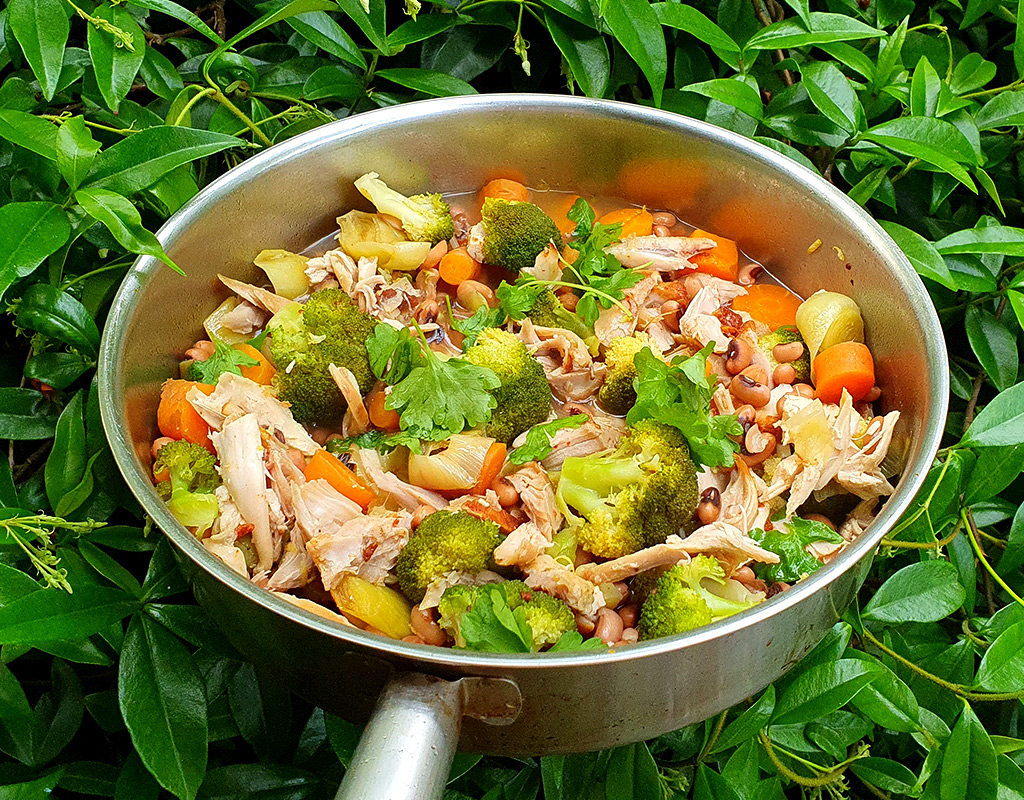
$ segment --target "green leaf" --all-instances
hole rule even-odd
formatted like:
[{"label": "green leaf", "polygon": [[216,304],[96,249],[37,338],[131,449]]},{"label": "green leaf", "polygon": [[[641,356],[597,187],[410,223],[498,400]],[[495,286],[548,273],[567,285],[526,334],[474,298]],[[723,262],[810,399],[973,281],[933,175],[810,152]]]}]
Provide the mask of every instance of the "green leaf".
[{"label": "green leaf", "polygon": [[[1024,2],[1018,1],[1016,12],[1016,27],[1013,45],[1013,58],[1017,73],[1019,78],[1024,76]],[[943,800],[947,800],[944,796]]]},{"label": "green leaf", "polygon": [[206,774],[199,797],[203,800],[298,800],[326,796],[324,780],[316,775],[293,766],[253,763],[216,767]]},{"label": "green leaf", "polygon": [[58,128],[56,153],[57,163],[62,175],[73,192],[86,177],[100,149],[100,144],[93,137],[86,126],[84,117],[76,116],[67,120]]},{"label": "green leaf", "polygon": [[92,367],[94,362],[78,353],[60,352],[48,352],[31,357],[26,363],[24,371],[25,377],[48,385],[57,390],[65,389]]},{"label": "green leaf", "polygon": [[862,654],[865,660],[870,660],[878,674],[874,680],[853,698],[852,704],[877,725],[893,730],[910,733],[920,730],[920,709],[915,695],[908,685],[883,664],[867,654]]},{"label": "green leaf", "polygon": [[410,89],[434,96],[450,96],[476,94],[477,92],[470,84],[454,76],[431,70],[412,68],[394,68],[378,70],[374,75]]},{"label": "green leaf", "polygon": [[159,259],[179,273],[184,274],[180,268],[169,258],[154,235],[143,227],[140,214],[133,204],[123,196],[112,191],[95,188],[81,189],[75,193],[75,199],[90,216],[102,223],[125,249],[132,253],[149,255]]},{"label": "green leaf", "polygon": [[755,737],[769,722],[775,707],[776,693],[775,687],[770,685],[756,702],[723,730],[718,740],[709,754],[721,752]]},{"label": "green leaf", "polygon": [[886,580],[862,611],[862,618],[893,624],[908,622],[934,622],[944,618],[955,611],[964,600],[965,592],[958,579],[956,568],[946,560],[932,560],[912,564],[898,571]]},{"label": "green leaf", "polygon": [[56,91],[63,63],[64,53],[70,30],[70,24],[61,0],[10,0],[8,7],[8,18],[11,29],[41,87],[44,98],[48,101],[52,100]]},{"label": "green leaf", "polygon": [[957,95],[978,90],[987,84],[996,76],[997,68],[994,63],[985,59],[979,52],[969,52],[955,66],[949,85],[950,90]]},{"label": "green leaf", "polygon": [[8,203],[0,207],[0,298],[16,280],[32,273],[44,260],[62,247],[71,235],[71,228],[65,212],[54,203],[42,201]]},{"label": "green leaf", "polygon": [[0,608],[0,643],[31,643],[84,637],[102,631],[131,613],[138,605],[132,598],[121,590],[89,585],[81,586],[71,593],[55,588],[42,589],[12,602]]},{"label": "green leaf", "polygon": [[366,60],[356,44],[344,29],[324,11],[312,11],[290,17],[285,22],[300,35],[323,50],[361,69],[366,69]]},{"label": "green leaf", "polygon": [[59,416],[52,450],[46,461],[44,470],[46,492],[51,508],[56,509],[61,498],[81,481],[85,468],[86,457],[85,448],[85,432],[82,393],[77,391]]},{"label": "green leaf", "polygon": [[986,103],[975,115],[975,121],[980,131],[986,131],[1001,127],[1020,125],[1024,124],[1024,91],[1016,90],[1002,92],[996,95]]},{"label": "green leaf", "polygon": [[1016,337],[1003,322],[990,312],[977,306],[972,306],[966,311],[965,326],[969,342],[974,353],[997,389],[1004,390],[1016,381],[1019,363]]},{"label": "green leaf", "polygon": [[102,4],[92,13],[99,19],[104,20],[122,32],[117,35],[94,24],[87,25],[87,36],[89,53],[100,92],[108,108],[116,114],[122,101],[130,90],[144,59],[146,45],[143,31],[129,12],[120,6]]},{"label": "green leaf", "polygon": [[0,389],[0,439],[23,440],[51,439],[55,431],[58,416],[45,396],[40,392],[32,389],[5,387]]},{"label": "green leaf", "polygon": [[396,53],[410,45],[433,38],[455,26],[459,22],[459,18],[453,14],[428,14],[419,16],[417,19],[404,22],[387,36],[387,43],[392,53]]},{"label": "green leaf", "polygon": [[557,12],[545,12],[544,16],[545,24],[552,39],[571,69],[573,78],[585,95],[592,97],[602,97],[606,92],[610,75],[611,61],[606,41],[603,35]]},{"label": "green leaf", "polygon": [[668,69],[667,51],[664,34],[658,17],[648,0],[616,0],[605,5],[604,17],[614,37],[641,69],[651,85],[655,106],[660,107]]},{"label": "green leaf", "polygon": [[662,794],[658,768],[645,742],[616,748],[612,751],[609,759],[605,781],[608,797],[613,797],[617,800],[644,800],[658,797]]},{"label": "green leaf", "polygon": [[942,85],[941,79],[933,66],[926,56],[922,56],[915,69],[911,83],[910,104],[911,114],[918,117],[935,116]]},{"label": "green leaf", "polygon": [[865,139],[882,145],[898,153],[920,159],[945,171],[976,193],[976,188],[968,172],[961,164],[976,164],[976,154],[966,137],[950,122],[929,117],[902,117],[870,128],[864,135]]},{"label": "green leaf", "polygon": [[50,122],[23,111],[12,109],[0,110],[0,137],[18,146],[23,147],[51,161],[56,161],[56,149],[57,127]]},{"label": "green leaf", "polygon": [[100,333],[93,318],[77,298],[66,292],[44,283],[37,283],[29,287],[22,298],[16,322],[20,328],[36,331],[65,343],[93,357],[97,356],[100,339]]},{"label": "green leaf", "polygon": [[17,679],[0,660],[0,750],[27,765],[34,765],[35,742],[37,730],[37,723],[24,691]]},{"label": "green leaf", "polygon": [[92,171],[83,186],[130,195],[149,187],[177,167],[232,147],[244,146],[244,142],[234,137],[214,132],[182,127],[156,126],[136,133],[102,151],[95,160]]},{"label": "green leaf", "polygon": [[852,17],[841,14],[818,12],[811,12],[809,24],[806,29],[801,21],[789,19],[771,24],[751,36],[744,47],[745,50],[764,50],[794,48],[826,43],[875,38],[885,36],[884,32],[867,25]]},{"label": "green leaf", "polygon": [[305,100],[313,101],[329,99],[353,99],[361,96],[366,92],[360,80],[349,71],[341,67],[332,65],[319,68],[307,79],[303,87],[302,96]]},{"label": "green leaf", "polygon": [[687,32],[713,49],[737,53],[741,51],[739,45],[721,28],[695,7],[673,2],[659,2],[651,5],[663,27],[664,26]]},{"label": "green leaf", "polygon": [[952,732],[942,761],[940,791],[941,800],[994,799],[997,795],[997,765],[995,749],[989,736],[968,703],[964,702],[964,708]]},{"label": "green leaf", "polygon": [[136,597],[141,596],[141,588],[136,578],[115,559],[88,540],[82,538],[78,543],[79,552],[88,563],[102,575],[120,588]]},{"label": "green leaf", "polygon": [[1016,257],[1024,257],[1024,229],[999,225],[966,229],[955,232],[938,241],[935,246],[938,252],[943,255],[960,254],[984,254],[993,253]]},{"label": "green leaf", "polygon": [[118,679],[118,695],[120,707],[134,746],[143,762],[163,787],[180,797],[190,800],[196,796],[206,768],[208,727],[206,701],[202,679],[191,655],[176,637],[146,615],[137,615],[131,622],[123,646]]},{"label": "green leaf", "polygon": [[1018,445],[1024,442],[1024,382],[1015,385],[1000,393],[977,415],[961,441],[961,447],[984,447]]},{"label": "green leaf", "polygon": [[917,776],[901,763],[897,761],[875,757],[867,757],[855,761],[849,769],[863,781],[884,791],[896,793],[902,795],[913,795]]},{"label": "green leaf", "polygon": [[803,672],[781,693],[772,718],[772,725],[793,724],[807,722],[820,718],[840,708],[852,699],[879,674],[871,664],[857,659],[839,659],[814,666]]},{"label": "green leaf", "polygon": [[223,39],[196,15],[187,9],[169,0],[128,0],[129,4],[142,8],[158,11],[179,20],[207,38],[216,45],[223,44]]},{"label": "green leaf", "polygon": [[801,70],[802,84],[806,89],[811,100],[821,113],[848,132],[853,133],[864,126],[864,113],[859,100],[847,77],[832,62],[813,62],[803,66]]},{"label": "green leaf", "polygon": [[392,52],[388,43],[385,22],[385,0],[338,0],[338,5],[355,23],[374,46],[384,55],[391,55]]},{"label": "green leaf", "polygon": [[589,417],[585,414],[574,414],[535,425],[526,432],[523,443],[511,451],[508,456],[510,464],[522,464],[532,461],[540,461],[547,457],[552,451],[551,440],[559,429],[579,427],[588,421]]},{"label": "green leaf", "polygon": [[683,91],[694,92],[714,99],[729,105],[758,120],[762,119],[764,111],[762,100],[758,91],[743,80],[738,79],[716,79],[692,84],[682,87]]},{"label": "green leaf", "polygon": [[1017,692],[1024,684],[1024,621],[1011,626],[1000,635],[985,652],[975,679],[976,686],[987,691],[996,692]]},{"label": "green leaf", "polygon": [[776,564],[756,564],[755,574],[760,578],[774,582],[794,582],[814,572],[822,566],[818,558],[808,552],[806,548],[815,542],[827,542],[833,544],[841,544],[844,540],[832,528],[817,520],[809,520],[793,517],[783,525],[781,523],[768,532],[757,528],[749,533],[750,537],[763,548],[778,555],[781,560]]},{"label": "green leaf", "polygon": [[879,223],[905,254],[920,276],[930,279],[953,291],[957,288],[946,264],[934,244],[910,229],[896,223],[880,219]]}]

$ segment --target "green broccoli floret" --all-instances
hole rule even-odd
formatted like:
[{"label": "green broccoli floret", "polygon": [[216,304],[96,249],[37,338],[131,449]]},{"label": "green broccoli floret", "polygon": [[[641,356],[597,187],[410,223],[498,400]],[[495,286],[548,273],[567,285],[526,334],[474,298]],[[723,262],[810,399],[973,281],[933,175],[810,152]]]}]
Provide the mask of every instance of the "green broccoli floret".
[{"label": "green broccoli floret", "polygon": [[732,615],[762,602],[764,595],[751,593],[738,582],[726,578],[721,564],[713,556],[698,554],[687,564],[675,565],[663,574],[643,604],[638,627],[640,638],[645,640],[680,633]]},{"label": "green broccoli floret", "polygon": [[[521,607],[532,632],[532,650],[537,651],[555,644],[563,634],[576,628],[575,616],[567,605],[551,595],[532,589],[523,582],[515,580],[493,585],[502,590],[506,604],[511,611]],[[460,631],[461,618],[472,609],[481,591],[481,587],[455,586],[446,590],[438,604],[439,624],[454,639],[456,647],[466,647],[467,644]]]},{"label": "green broccoli floret", "polygon": [[215,468],[216,457],[201,445],[181,440],[165,444],[160,448],[153,466],[154,475],[169,472],[169,479],[157,484],[157,491],[166,499],[169,510],[185,527],[194,528],[198,537],[211,527],[218,514],[219,506],[213,493],[220,484],[220,478]]},{"label": "green broccoli floret", "polygon": [[407,197],[387,186],[379,177],[377,173],[370,172],[357,179],[354,184],[358,191],[372,203],[380,213],[388,214],[399,219],[407,235],[414,241],[428,241],[432,244],[452,238],[454,231],[454,225],[449,206],[438,193],[414,195]]},{"label": "green broccoli floret", "polygon": [[603,409],[611,414],[624,415],[634,406],[637,397],[634,382],[637,377],[637,372],[634,362],[635,354],[645,347],[652,347],[647,333],[639,332],[631,336],[615,337],[608,346],[605,355],[605,363],[608,368],[604,382],[598,394],[598,402]]},{"label": "green broccoli floret", "polygon": [[781,326],[771,333],[759,337],[758,344],[768,360],[772,371],[780,364],[774,357],[773,350],[776,345],[798,342],[804,346],[803,352],[800,358],[790,363],[794,367],[796,374],[796,382],[810,382],[810,362],[809,351],[798,330],[795,326]]},{"label": "green broccoli floret", "polygon": [[482,221],[471,229],[469,240],[470,254],[487,264],[499,266],[516,273],[533,266],[537,257],[552,241],[561,243],[561,234],[553,220],[536,205],[526,202],[511,201],[497,198],[489,198],[484,201],[482,209]]},{"label": "green broccoli floret", "polygon": [[564,462],[558,486],[558,497],[564,508],[574,509],[584,517],[583,521],[570,515],[580,546],[601,557],[615,558],[664,542],[670,534],[676,534],[691,521],[698,502],[697,470],[690,458],[685,436],[675,428],[648,419],[636,424],[615,450],[583,457],[569,457]]},{"label": "green broccoli floret", "polygon": [[599,342],[591,327],[585,325],[579,317],[564,306],[551,289],[544,289],[537,297],[528,315],[535,325],[542,327],[559,328],[575,333],[586,343],[592,355],[597,355]]},{"label": "green broccoli floret", "polygon": [[330,363],[351,370],[364,394],[372,388],[376,381],[370,366],[365,343],[373,333],[377,323],[373,318],[359,310],[342,289],[326,289],[314,293],[305,305],[292,304],[277,313],[268,324],[269,354],[276,368],[275,383],[281,400],[290,403],[293,416],[302,423],[328,424],[339,421],[346,409],[346,403],[329,372]]},{"label": "green broccoli floret", "polygon": [[450,572],[478,573],[493,566],[492,553],[502,539],[498,525],[461,512],[438,511],[426,517],[416,529],[399,555],[395,571],[401,589],[412,602],[421,601],[428,586]]},{"label": "green broccoli floret", "polygon": [[491,393],[497,403],[485,428],[486,434],[507,444],[524,431],[546,420],[550,414],[552,398],[551,389],[542,365],[531,355],[524,344],[514,335],[504,330],[495,328],[482,330],[474,345],[467,350],[465,357],[471,364],[492,370],[501,382]]}]

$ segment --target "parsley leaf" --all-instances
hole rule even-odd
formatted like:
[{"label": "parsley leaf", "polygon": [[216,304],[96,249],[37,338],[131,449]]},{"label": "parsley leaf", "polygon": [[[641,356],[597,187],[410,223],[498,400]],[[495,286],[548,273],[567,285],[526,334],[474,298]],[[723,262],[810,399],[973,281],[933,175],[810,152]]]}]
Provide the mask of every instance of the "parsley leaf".
[{"label": "parsley leaf", "polygon": [[420,342],[405,328],[396,328],[385,323],[378,323],[372,335],[365,341],[371,369],[376,377],[391,385],[396,384],[407,376],[413,368],[422,365],[424,360]]},{"label": "parsley leaf", "polygon": [[514,320],[522,320],[533,309],[538,297],[548,286],[548,282],[543,282],[529,276],[522,275],[513,286],[503,280],[496,291],[496,296],[499,301],[499,308]]},{"label": "parsley leaf", "polygon": [[214,340],[215,351],[211,357],[204,361],[194,361],[188,368],[188,379],[207,384],[216,385],[222,373],[242,374],[240,367],[256,366],[259,362],[257,359],[219,340]]},{"label": "parsley leaf", "polygon": [[669,365],[645,347],[633,357],[637,372],[636,382],[637,401],[625,418],[631,426],[640,420],[651,419],[677,428],[685,435],[695,464],[713,467],[733,465],[738,446],[730,437],[743,434],[742,427],[734,415],[711,415],[710,406],[716,378],[705,374],[706,359],[714,347],[711,343],[689,358],[677,358]]},{"label": "parsley leaf", "polygon": [[807,546],[815,542],[842,543],[844,539],[821,521],[792,518],[786,524],[787,532],[777,528],[770,531],[755,529],[748,534],[758,545],[780,557],[780,564],[755,564],[754,570],[757,577],[767,581],[792,583],[805,577],[820,568],[822,564],[817,558],[806,551]]},{"label": "parsley leaf", "polygon": [[584,640],[581,634],[575,630],[570,630],[563,634],[558,640],[547,652],[562,652],[596,650],[607,650],[608,648],[600,638],[596,637]]},{"label": "parsley leaf", "polygon": [[485,305],[477,309],[470,317],[463,319],[456,318],[453,312],[450,297],[446,297],[451,327],[465,336],[462,346],[464,352],[474,345],[479,334],[486,329],[500,327],[505,321],[507,314],[501,307],[491,308]]},{"label": "parsley leaf", "polygon": [[465,641],[465,649],[488,652],[527,653],[532,651],[533,633],[527,621],[523,608],[509,609],[502,589],[493,583],[482,586],[473,608],[462,616],[459,630]]},{"label": "parsley leaf", "polygon": [[507,459],[514,464],[522,464],[531,461],[540,461],[547,457],[552,450],[551,439],[557,431],[566,428],[575,428],[584,424],[590,418],[585,414],[576,414],[536,425],[528,430],[523,444],[510,452]]},{"label": "parsley leaf", "polygon": [[458,358],[443,360],[427,346],[423,339],[419,363],[411,368],[408,373],[393,389],[385,403],[385,408],[399,411],[401,428],[417,438],[428,441],[441,441],[466,429],[481,425],[489,419],[496,402],[490,391],[500,385],[500,381],[493,371]]},{"label": "parsley leaf", "polygon": [[353,444],[362,449],[373,449],[382,452],[388,452],[400,446],[407,446],[416,453],[420,453],[421,445],[420,439],[406,431],[387,432],[379,430],[371,430],[359,435],[346,438],[330,439],[325,446],[328,451],[335,455],[346,454]]}]

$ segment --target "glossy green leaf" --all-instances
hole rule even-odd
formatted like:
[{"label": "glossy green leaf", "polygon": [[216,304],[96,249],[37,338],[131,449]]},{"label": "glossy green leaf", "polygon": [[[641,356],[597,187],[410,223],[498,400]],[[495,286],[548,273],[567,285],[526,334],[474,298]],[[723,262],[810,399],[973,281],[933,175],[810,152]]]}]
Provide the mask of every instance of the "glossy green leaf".
[{"label": "glossy green leaf", "polygon": [[112,5],[101,5],[94,12],[95,16],[117,29],[117,33],[94,25],[87,26],[89,53],[99,90],[108,108],[116,113],[121,103],[131,88],[145,56],[145,39],[141,28],[129,12],[120,6]]},{"label": "glossy green leaf", "polygon": [[63,352],[41,353],[32,357],[26,362],[24,373],[26,378],[38,381],[59,390],[66,388],[90,369],[93,364],[91,360],[76,353]]},{"label": "glossy green leaf", "polygon": [[846,704],[877,676],[877,671],[873,669],[871,664],[855,659],[841,659],[814,666],[799,675],[780,695],[772,717],[772,725],[778,725],[808,722],[830,713]]},{"label": "glossy green leaf", "polygon": [[1016,381],[1019,364],[1017,345],[1015,336],[1004,323],[993,314],[976,306],[972,306],[966,313],[965,324],[968,340],[974,353],[998,390],[1006,389]]},{"label": "glossy green leaf", "polygon": [[976,676],[976,684],[979,688],[993,692],[1017,692],[1024,684],[1024,622],[1011,626],[1000,635],[985,652]]},{"label": "glossy green leaf", "polygon": [[947,172],[970,189],[976,191],[974,184],[963,164],[976,164],[976,156],[968,140],[957,128],[947,121],[928,117],[903,117],[871,127],[865,134],[865,138],[889,148],[898,153],[922,160]]},{"label": "glossy green leaf", "polygon": [[922,56],[914,70],[911,86],[910,101],[912,114],[919,117],[934,116],[938,105],[942,84],[938,74],[926,56]]},{"label": "glossy green leaf", "polygon": [[303,98],[312,101],[331,99],[353,99],[363,95],[365,90],[360,80],[346,69],[336,66],[326,66],[318,69],[306,80],[302,93]]},{"label": "glossy green leaf", "polygon": [[789,19],[776,22],[755,33],[747,42],[744,49],[749,50],[757,50],[800,47],[818,44],[876,38],[884,33],[852,17],[841,14],[821,12],[811,12],[808,28],[799,20]]},{"label": "glossy green leaf", "polygon": [[585,95],[592,97],[601,97],[605,94],[610,76],[611,60],[606,41],[602,35],[569,18],[554,12],[549,12],[544,15],[545,23],[553,41],[570,67],[574,79]]},{"label": "glossy green leaf", "polygon": [[0,137],[40,155],[51,161],[56,160],[56,148],[57,128],[54,124],[28,113],[14,109],[1,109],[0,114]]},{"label": "glossy green leaf", "polygon": [[[877,725],[893,730],[910,733],[920,730],[920,709],[915,695],[908,685],[884,665],[872,659],[871,663],[877,674],[874,680],[860,691],[852,700],[852,705]],[[864,655],[864,661],[872,658]]]},{"label": "glossy green leaf", "polygon": [[768,724],[774,710],[776,693],[774,686],[769,686],[752,706],[744,711],[740,716],[723,729],[717,742],[709,753],[721,752],[756,736],[758,732]]},{"label": "glossy green leaf", "polygon": [[99,348],[100,334],[95,321],[79,300],[69,293],[43,283],[31,285],[23,296],[17,318],[18,325],[24,329],[36,331],[67,344],[88,355],[95,357]]},{"label": "glossy green leaf", "polygon": [[668,70],[667,53],[664,34],[658,16],[648,0],[618,0],[605,6],[604,17],[612,33],[624,49],[637,63],[651,86],[655,106],[660,106]]},{"label": "glossy green leaf", "polygon": [[713,48],[728,52],[739,52],[740,48],[730,36],[704,14],[693,6],[670,2],[659,2],[651,5],[662,25],[686,32]]},{"label": "glossy green leaf", "polygon": [[941,255],[962,254],[981,254],[994,253],[1017,257],[1024,257],[1024,229],[1014,227],[997,225],[986,227],[979,227],[957,231],[936,242],[936,248]]},{"label": "glossy green leaf", "polygon": [[192,12],[171,0],[127,0],[132,5],[156,11],[167,15],[182,22],[207,38],[216,45],[223,44],[223,39],[196,15]]},{"label": "glossy green leaf", "polygon": [[31,274],[44,260],[62,247],[71,235],[71,228],[66,213],[56,204],[44,201],[8,203],[0,207],[0,297],[17,280]]},{"label": "glossy green leaf", "polygon": [[133,204],[121,195],[109,190],[94,188],[84,188],[75,193],[75,199],[89,215],[104,225],[119,243],[130,252],[140,254],[153,256],[179,272],[182,271],[167,255],[154,235],[143,227],[140,214]]},{"label": "glossy green leaf", "polygon": [[1001,92],[987,101],[975,116],[975,121],[979,129],[983,131],[1008,126],[1024,124],[1024,91]]},{"label": "glossy green leaf", "polygon": [[469,84],[459,78],[440,72],[422,69],[402,68],[394,68],[376,71],[376,77],[384,79],[413,90],[422,92],[432,96],[443,96],[477,94],[476,90]]},{"label": "glossy green leaf", "polygon": [[88,173],[100,148],[100,144],[95,140],[85,124],[84,117],[76,116],[65,121],[58,129],[56,155],[58,166],[63,177],[73,191],[79,186]]},{"label": "glossy green leaf", "polygon": [[997,764],[995,750],[990,738],[970,706],[964,702],[963,710],[952,731],[941,768],[940,800],[988,799],[997,797]]},{"label": "glossy green leaf", "polygon": [[52,450],[45,464],[45,482],[47,497],[52,508],[56,509],[62,497],[80,482],[84,474],[86,461],[85,446],[85,432],[82,393],[77,391],[59,416]]},{"label": "glossy green leaf", "polygon": [[763,115],[763,106],[759,92],[741,79],[716,79],[708,81],[691,84],[685,87],[685,91],[692,92],[712,98],[735,108],[755,119],[760,119]]},{"label": "glossy green leaf", "polygon": [[17,679],[4,664],[0,661],[0,750],[27,765],[33,765],[36,746],[37,724],[24,691]]},{"label": "glossy green leaf", "polygon": [[806,89],[811,100],[819,111],[846,131],[852,133],[864,126],[864,114],[860,102],[848,79],[835,65],[829,62],[814,62],[805,66],[802,71],[802,84]]},{"label": "glossy green leaf", "polygon": [[58,415],[52,405],[42,393],[33,389],[5,387],[0,389],[0,439],[23,440],[32,440],[47,439],[53,436],[56,426]]},{"label": "glossy green leaf", "polygon": [[945,262],[933,243],[906,227],[890,221],[883,220],[879,223],[894,240],[920,275],[935,281],[946,288],[955,289],[956,285]]},{"label": "glossy green leaf", "polygon": [[977,415],[961,441],[961,445],[977,447],[1018,445],[1024,441],[1024,381],[999,394]]},{"label": "glossy green leaf", "polygon": [[132,613],[137,603],[121,590],[97,586],[84,586],[71,593],[55,588],[43,589],[16,600],[0,608],[0,643],[28,643],[85,637],[101,631]]},{"label": "glossy green leaf", "polygon": [[138,615],[131,621],[123,648],[118,679],[119,704],[134,746],[142,761],[163,787],[180,797],[190,800],[196,796],[205,771],[207,758],[207,706],[200,674],[190,653],[171,633],[145,615]]},{"label": "glossy green leaf", "polygon": [[391,51],[388,44],[385,23],[385,0],[338,0],[338,5],[355,23],[378,51],[386,55],[390,55]]},{"label": "glossy green leaf", "polygon": [[213,768],[208,772],[199,795],[200,800],[274,800],[322,797],[325,790],[324,780],[316,775],[293,766],[265,764],[238,764]]},{"label": "glossy green leaf", "polygon": [[913,794],[916,778],[915,774],[898,761],[874,757],[869,757],[858,760],[851,766],[851,771],[859,778],[869,784],[883,791],[901,794]]},{"label": "glossy green leaf", "polygon": [[893,624],[908,622],[931,622],[945,618],[960,606],[964,598],[964,589],[959,583],[955,567],[947,561],[932,560],[909,565],[892,575],[875,594],[862,611],[863,618]]},{"label": "glossy green leaf", "polygon": [[286,23],[307,40],[325,51],[361,69],[366,69],[366,60],[356,44],[344,29],[324,11],[311,11],[286,18]]},{"label": "glossy green leaf", "polygon": [[10,0],[8,7],[8,18],[11,29],[41,87],[45,100],[52,100],[57,87],[63,62],[64,51],[71,29],[65,9],[60,0]]},{"label": "glossy green leaf", "polygon": [[645,743],[640,743],[616,748],[611,752],[606,775],[606,790],[609,795],[624,800],[641,800],[645,798],[656,797],[661,789],[657,767]]}]

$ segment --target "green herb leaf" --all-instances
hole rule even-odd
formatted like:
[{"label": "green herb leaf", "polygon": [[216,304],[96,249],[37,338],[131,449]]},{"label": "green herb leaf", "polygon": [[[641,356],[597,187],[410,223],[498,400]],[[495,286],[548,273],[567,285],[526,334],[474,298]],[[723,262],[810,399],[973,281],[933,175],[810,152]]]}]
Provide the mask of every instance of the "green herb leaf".
[{"label": "green herb leaf", "polygon": [[376,377],[391,385],[397,384],[405,378],[413,368],[423,366],[425,362],[420,341],[410,334],[408,328],[397,328],[384,323],[379,323],[366,343],[371,369]]},{"label": "green herb leaf", "polygon": [[766,532],[758,528],[750,532],[749,536],[763,548],[778,555],[780,559],[779,564],[755,564],[755,574],[760,578],[774,582],[795,582],[819,569],[823,565],[816,557],[807,552],[807,546],[816,542],[826,542],[840,545],[844,540],[836,532],[822,522],[794,517],[785,522],[785,531],[780,526]]},{"label": "green herb leaf", "polygon": [[587,422],[589,418],[586,414],[576,414],[536,425],[526,431],[524,443],[511,451],[508,456],[508,460],[514,464],[522,464],[532,461],[541,461],[549,455],[552,449],[551,440],[557,431],[566,428],[576,428]]},{"label": "green herb leaf", "polygon": [[219,340],[214,340],[215,349],[214,354],[204,361],[195,361],[189,366],[188,379],[211,385],[216,385],[221,375],[227,373],[242,375],[241,367],[255,366],[260,363],[257,359]]},{"label": "green herb leaf", "polygon": [[502,590],[496,586],[484,585],[481,590],[471,610],[462,616],[459,630],[465,641],[465,649],[486,652],[526,653],[531,652],[533,634],[522,608],[509,610]]}]

